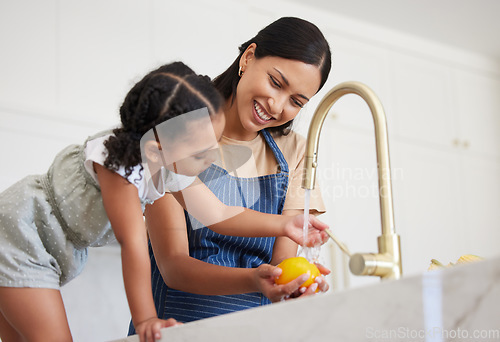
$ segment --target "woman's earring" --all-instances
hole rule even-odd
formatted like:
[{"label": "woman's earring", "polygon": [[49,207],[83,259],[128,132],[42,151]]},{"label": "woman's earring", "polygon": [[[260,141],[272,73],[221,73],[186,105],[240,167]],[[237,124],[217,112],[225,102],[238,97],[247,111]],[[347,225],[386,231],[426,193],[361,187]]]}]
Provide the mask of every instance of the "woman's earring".
[{"label": "woman's earring", "polygon": [[242,77],[242,76],[244,72],[242,69],[242,68],[240,65],[238,72],[238,76],[241,77]]}]

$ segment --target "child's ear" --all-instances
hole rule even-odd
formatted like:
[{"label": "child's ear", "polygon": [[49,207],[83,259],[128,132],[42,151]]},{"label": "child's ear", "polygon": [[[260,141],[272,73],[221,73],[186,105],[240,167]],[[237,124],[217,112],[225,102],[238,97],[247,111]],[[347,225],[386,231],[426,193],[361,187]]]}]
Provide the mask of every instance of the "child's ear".
[{"label": "child's ear", "polygon": [[145,143],[144,147],[144,151],[147,159],[152,162],[157,163],[161,160],[160,153],[161,153],[160,146],[156,141],[152,140],[149,140]]}]

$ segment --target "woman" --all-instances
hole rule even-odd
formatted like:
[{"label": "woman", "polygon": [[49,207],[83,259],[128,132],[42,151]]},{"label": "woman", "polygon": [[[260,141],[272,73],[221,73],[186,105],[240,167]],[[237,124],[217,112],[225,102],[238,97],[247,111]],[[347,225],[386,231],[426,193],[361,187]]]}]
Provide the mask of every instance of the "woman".
[{"label": "woman", "polygon": [[[262,212],[286,215],[294,215],[303,211],[304,201],[301,186],[305,139],[291,131],[291,125],[302,107],[325,85],[331,66],[331,55],[327,41],[316,26],[302,19],[287,17],[278,20],[263,29],[253,38],[241,45],[239,55],[230,67],[213,81],[225,99],[224,111],[226,122],[221,144],[251,149],[255,167],[240,167],[237,175],[224,169],[224,159],[199,176],[221,201],[229,205],[245,206]],[[297,245],[287,237],[245,238],[217,234],[206,227],[200,228],[195,220],[183,211],[172,196],[165,196],[160,200],[170,207],[161,222],[169,222],[168,229],[157,222],[147,222],[151,243],[153,294],[160,317],[172,317],[181,322],[187,322],[266,304],[300,294],[313,294],[318,287],[324,291],[329,286],[321,279],[306,290],[297,291],[304,280],[302,276],[284,286],[274,286],[274,278],[282,271],[274,266],[284,259],[297,255]],[[316,189],[311,198],[311,212],[317,214],[325,212],[321,197]],[[328,270],[322,268],[322,273],[327,274]],[[177,206],[178,210],[174,212],[172,206]]]}]

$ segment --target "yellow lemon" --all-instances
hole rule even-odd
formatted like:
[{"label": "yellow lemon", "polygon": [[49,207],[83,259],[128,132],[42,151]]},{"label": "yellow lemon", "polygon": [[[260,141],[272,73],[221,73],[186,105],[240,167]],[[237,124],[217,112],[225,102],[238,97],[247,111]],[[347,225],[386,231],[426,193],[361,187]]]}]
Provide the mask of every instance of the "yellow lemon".
[{"label": "yellow lemon", "polygon": [[307,287],[313,283],[315,278],[321,275],[319,270],[316,265],[309,262],[306,258],[302,257],[294,257],[283,260],[277,267],[283,270],[279,277],[275,277],[275,283],[279,285],[285,284],[295,279],[301,275],[305,273],[309,273],[309,279],[302,284],[301,287]]}]

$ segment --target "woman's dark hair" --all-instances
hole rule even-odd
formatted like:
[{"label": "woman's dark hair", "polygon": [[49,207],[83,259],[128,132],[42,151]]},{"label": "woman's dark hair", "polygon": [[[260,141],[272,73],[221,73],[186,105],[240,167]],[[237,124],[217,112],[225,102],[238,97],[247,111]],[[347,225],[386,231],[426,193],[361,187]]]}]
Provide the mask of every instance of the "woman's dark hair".
[{"label": "woman's dark hair", "polygon": [[[282,17],[264,28],[253,38],[242,44],[239,48],[239,55],[228,69],[214,79],[214,84],[226,100],[232,97],[233,101],[235,96],[240,77],[238,76],[239,62],[243,54],[250,44],[256,43],[255,57],[260,58],[268,56],[272,56],[301,61],[307,64],[318,66],[321,76],[321,82],[318,91],[322,88],[328,77],[331,67],[331,54],[329,45],[322,33],[315,25],[303,19],[292,17]],[[279,135],[285,135],[289,133],[293,120],[280,126],[267,129],[270,131]]]},{"label": "woman's dark hair", "polygon": [[[157,125],[171,118],[199,109],[206,107],[212,117],[221,110],[223,103],[221,95],[213,85],[209,77],[197,75],[187,66],[181,62],[176,62],[161,67],[149,73],[130,90],[120,108],[121,127],[114,130],[114,134],[105,143],[108,155],[104,163],[105,168],[116,170],[121,166],[125,167],[126,177],[131,174],[134,167],[141,164],[142,159],[141,155],[140,142],[143,135]],[[177,134],[182,133],[182,126]]]}]

